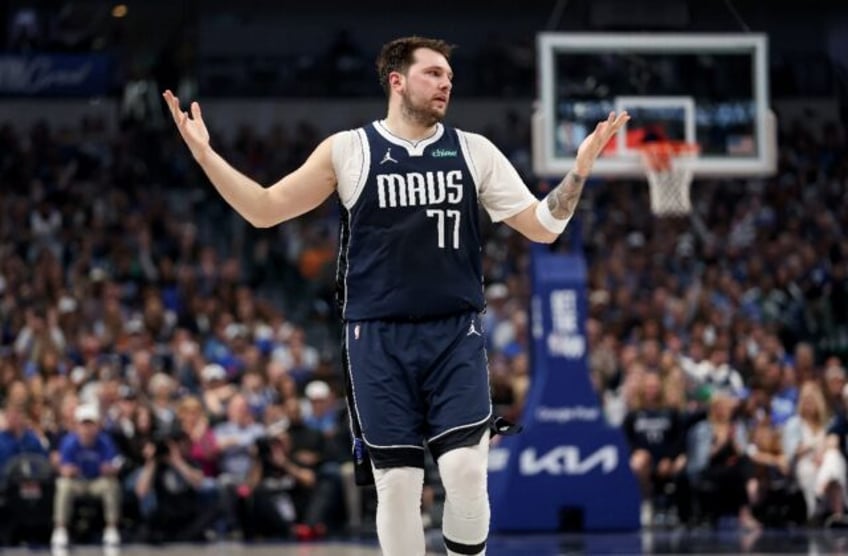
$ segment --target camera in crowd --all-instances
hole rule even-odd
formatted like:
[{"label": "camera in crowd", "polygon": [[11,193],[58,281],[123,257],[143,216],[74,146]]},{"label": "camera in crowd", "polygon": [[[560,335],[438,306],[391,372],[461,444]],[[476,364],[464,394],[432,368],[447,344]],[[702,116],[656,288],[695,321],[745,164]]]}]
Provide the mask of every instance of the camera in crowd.
[{"label": "camera in crowd", "polygon": [[281,442],[289,427],[289,421],[285,417],[268,426],[264,435],[256,439],[255,444],[257,455],[261,458],[269,457],[271,450],[271,446],[273,442]]},{"label": "camera in crowd", "polygon": [[178,444],[188,438],[187,434],[180,429],[178,428],[160,432],[154,435],[153,442],[155,449],[155,456],[157,460],[162,460],[168,457],[170,453],[170,444],[173,443]]}]

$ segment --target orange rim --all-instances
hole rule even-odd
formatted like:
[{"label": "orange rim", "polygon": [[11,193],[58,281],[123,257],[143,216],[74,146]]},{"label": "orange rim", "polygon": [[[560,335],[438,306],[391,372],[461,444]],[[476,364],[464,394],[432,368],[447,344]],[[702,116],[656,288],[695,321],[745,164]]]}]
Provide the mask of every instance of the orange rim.
[{"label": "orange rim", "polygon": [[683,156],[696,156],[700,151],[700,146],[696,143],[691,143],[680,141],[659,141],[644,143],[637,147],[641,154],[646,167],[650,170],[657,171],[667,170],[671,168],[671,162],[673,158]]}]

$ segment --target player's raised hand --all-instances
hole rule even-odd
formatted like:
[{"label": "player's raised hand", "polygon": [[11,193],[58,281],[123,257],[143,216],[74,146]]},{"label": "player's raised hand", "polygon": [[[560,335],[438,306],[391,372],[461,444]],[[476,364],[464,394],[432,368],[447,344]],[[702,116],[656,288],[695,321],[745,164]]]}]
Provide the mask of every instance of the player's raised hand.
[{"label": "player's raised hand", "polygon": [[202,118],[200,106],[196,101],[191,103],[191,116],[187,113],[182,111],[180,107],[179,100],[170,90],[166,90],[163,94],[165,100],[181,135],[194,157],[198,162],[202,162],[208,150],[210,136]]},{"label": "player's raised hand", "polygon": [[615,112],[610,112],[607,120],[599,122],[593,132],[584,139],[577,151],[575,167],[578,174],[585,176],[589,173],[593,164],[608,142],[631,117],[624,111],[616,115]]}]

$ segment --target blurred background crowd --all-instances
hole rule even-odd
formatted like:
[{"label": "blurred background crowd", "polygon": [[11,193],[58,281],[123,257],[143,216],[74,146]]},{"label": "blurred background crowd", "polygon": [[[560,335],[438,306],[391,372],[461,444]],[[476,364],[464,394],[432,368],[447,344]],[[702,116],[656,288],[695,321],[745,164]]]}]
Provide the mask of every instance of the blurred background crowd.
[{"label": "blurred background crowd", "polygon": [[[333,298],[339,212],[335,199],[299,220],[268,230],[251,229],[214,193],[171,128],[150,124],[163,114],[156,99],[135,113],[134,89],[127,87],[118,129],[93,116],[67,127],[43,120],[25,129],[0,121],[0,531],[2,545],[30,537],[100,538],[152,541],[292,537],[305,540],[361,530],[373,509],[373,494],[353,487],[337,316]],[[844,126],[780,119],[779,173],[769,178],[696,181],[692,194],[697,216],[693,221],[652,217],[645,182],[593,180],[587,187],[575,223],[553,249],[565,252],[581,245],[589,266],[589,369],[607,420],[624,429],[632,449],[630,464],[643,489],[643,524],[700,523],[733,513],[747,529],[787,520],[844,526],[847,439],[845,362],[848,355],[848,149]],[[504,226],[485,225],[486,329],[493,399],[497,413],[518,421],[530,383],[528,244]],[[273,74],[215,79],[212,71],[170,74],[189,92],[312,95],[323,82],[338,85],[323,95],[379,95],[370,67],[374,52],[342,33],[307,60],[292,51],[291,65],[272,59]],[[273,124],[266,134],[247,125],[212,138],[224,158],[261,183],[269,183],[295,168],[327,132],[305,116],[297,125]],[[455,92],[472,96],[532,96],[535,59],[531,40],[504,42],[492,35],[472,54],[459,51],[457,64],[475,71]],[[36,2],[32,10],[7,10],[6,46],[15,53],[48,49],[89,52],[122,35],[83,32],[78,27],[98,21],[79,16],[70,2],[49,21]],[[529,172],[530,129],[522,115],[495,114],[486,134],[517,166],[539,197],[552,185]],[[775,87],[789,95],[811,84],[788,56],[773,65]],[[428,525],[438,524],[440,493],[434,469],[429,470],[423,508]],[[149,68],[160,82],[171,82],[165,62]],[[126,64],[123,85],[137,82]],[[362,123],[338,120],[336,130]]]}]

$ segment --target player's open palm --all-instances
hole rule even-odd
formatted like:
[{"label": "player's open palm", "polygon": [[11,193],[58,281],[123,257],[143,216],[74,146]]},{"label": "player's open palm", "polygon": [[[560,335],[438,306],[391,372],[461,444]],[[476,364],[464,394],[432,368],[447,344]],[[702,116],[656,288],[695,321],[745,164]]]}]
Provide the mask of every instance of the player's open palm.
[{"label": "player's open palm", "polygon": [[181,110],[179,100],[170,90],[166,90],[163,95],[179,131],[183,139],[198,162],[201,161],[208,149],[210,136],[202,117],[200,106],[196,101],[191,103],[191,118],[188,113]]},{"label": "player's open palm", "polygon": [[617,115],[613,112],[610,112],[608,119],[598,123],[594,131],[584,139],[578,149],[576,159],[577,167],[588,171],[611,138],[612,138],[631,117],[625,111]]}]

